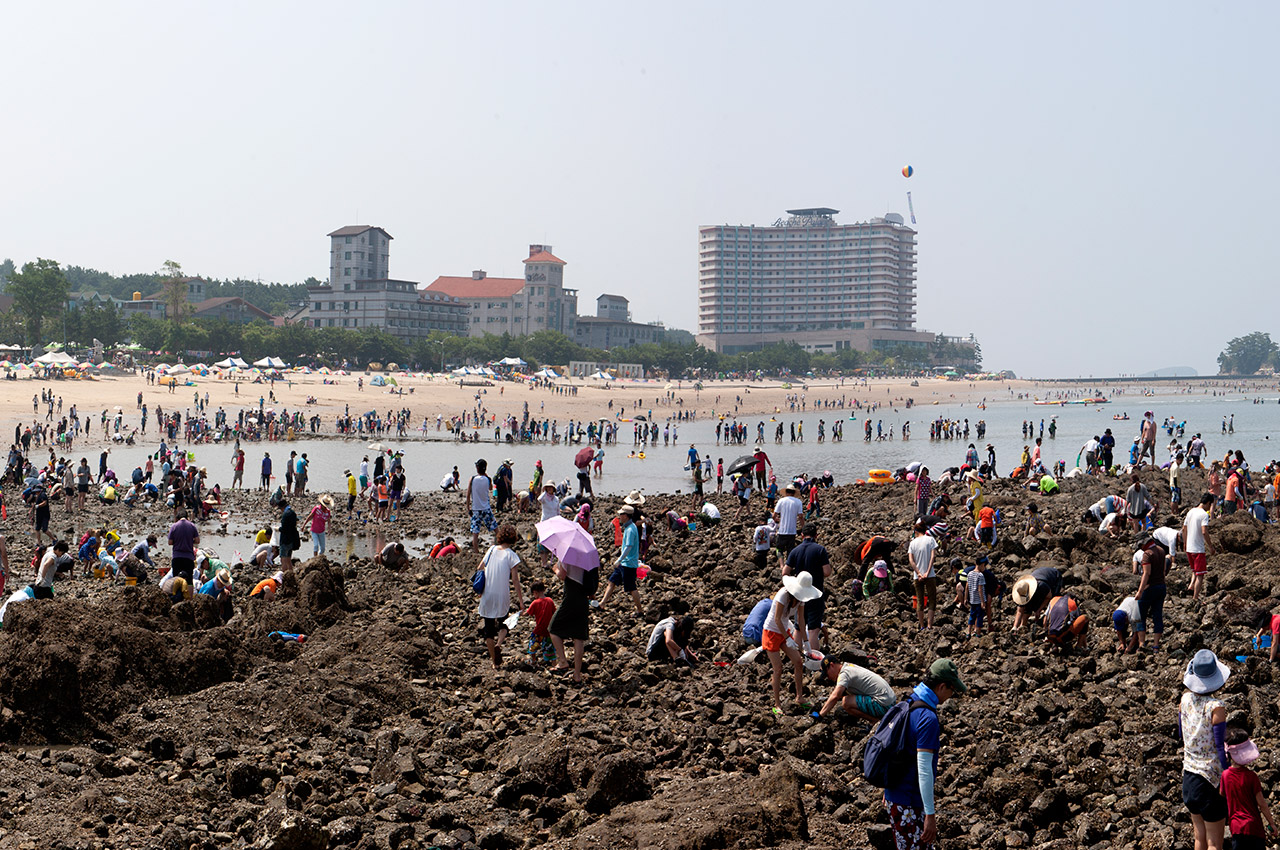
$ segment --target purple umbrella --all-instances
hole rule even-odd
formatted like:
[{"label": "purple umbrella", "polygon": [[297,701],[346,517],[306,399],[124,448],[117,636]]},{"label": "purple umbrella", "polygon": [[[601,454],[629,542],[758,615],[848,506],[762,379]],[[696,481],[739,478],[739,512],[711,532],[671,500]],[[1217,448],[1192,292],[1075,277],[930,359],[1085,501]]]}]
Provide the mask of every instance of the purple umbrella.
[{"label": "purple umbrella", "polygon": [[593,570],[600,566],[600,557],[592,536],[577,523],[562,517],[553,517],[536,524],[540,543],[549,550],[565,565],[578,567],[585,570]]}]

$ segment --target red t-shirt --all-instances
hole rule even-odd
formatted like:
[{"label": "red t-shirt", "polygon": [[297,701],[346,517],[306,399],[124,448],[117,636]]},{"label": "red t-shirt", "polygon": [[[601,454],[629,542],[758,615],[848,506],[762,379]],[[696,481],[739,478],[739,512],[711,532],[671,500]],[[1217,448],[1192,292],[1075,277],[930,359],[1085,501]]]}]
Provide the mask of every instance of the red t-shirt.
[{"label": "red t-shirt", "polygon": [[978,520],[979,527],[985,528],[994,527],[995,510],[989,507],[984,507],[979,511]]},{"label": "red t-shirt", "polygon": [[555,603],[549,598],[544,596],[531,602],[525,614],[535,616],[534,636],[545,637],[549,635],[549,624],[555,612]]},{"label": "red t-shirt", "polygon": [[1261,838],[1266,837],[1259,808],[1256,801],[1256,796],[1261,790],[1260,782],[1257,775],[1249,768],[1233,765],[1221,774],[1221,790],[1227,802],[1231,835],[1253,836]]}]

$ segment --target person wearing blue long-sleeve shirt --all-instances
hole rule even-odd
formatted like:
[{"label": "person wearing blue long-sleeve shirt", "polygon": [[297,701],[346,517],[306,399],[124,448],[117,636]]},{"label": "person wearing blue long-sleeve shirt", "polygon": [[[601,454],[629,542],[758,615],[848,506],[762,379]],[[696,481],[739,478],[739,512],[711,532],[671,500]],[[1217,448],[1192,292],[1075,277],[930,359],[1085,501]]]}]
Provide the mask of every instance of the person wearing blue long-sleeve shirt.
[{"label": "person wearing blue long-sleeve shirt", "polygon": [[937,713],[939,707],[954,695],[966,693],[967,689],[960,677],[956,665],[949,659],[938,659],[930,667],[922,683],[916,686],[911,696],[913,703],[923,703],[910,710],[907,732],[906,751],[916,753],[916,771],[903,770],[902,777],[885,789],[884,797],[897,847],[901,850],[923,850],[932,846],[937,834],[934,791],[940,741],[940,725]]}]

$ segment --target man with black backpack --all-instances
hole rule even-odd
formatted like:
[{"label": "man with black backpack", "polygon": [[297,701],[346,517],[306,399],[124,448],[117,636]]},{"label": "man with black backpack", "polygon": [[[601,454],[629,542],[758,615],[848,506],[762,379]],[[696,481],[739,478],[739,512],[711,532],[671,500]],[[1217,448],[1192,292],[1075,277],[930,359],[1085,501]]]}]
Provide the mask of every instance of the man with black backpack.
[{"label": "man with black backpack", "polygon": [[925,850],[932,847],[937,836],[934,794],[941,730],[937,709],[950,698],[967,690],[952,659],[938,659],[930,667],[922,682],[913,690],[910,700],[895,704],[885,715],[864,749],[864,776],[869,782],[885,789],[884,797],[897,850]]}]

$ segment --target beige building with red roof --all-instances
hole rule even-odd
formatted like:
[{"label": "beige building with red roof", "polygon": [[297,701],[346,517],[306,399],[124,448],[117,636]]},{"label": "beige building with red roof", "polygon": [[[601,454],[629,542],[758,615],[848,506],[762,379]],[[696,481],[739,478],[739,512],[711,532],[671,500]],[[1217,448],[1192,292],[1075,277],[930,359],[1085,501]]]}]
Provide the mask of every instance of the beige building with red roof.
[{"label": "beige building with red roof", "polygon": [[469,336],[478,337],[486,334],[522,336],[545,330],[556,330],[574,339],[577,323],[577,289],[565,289],[563,278],[565,262],[554,255],[550,245],[530,245],[523,278],[492,278],[483,270],[473,271],[470,276],[440,276],[426,288],[425,292],[457,298],[470,306]]}]

